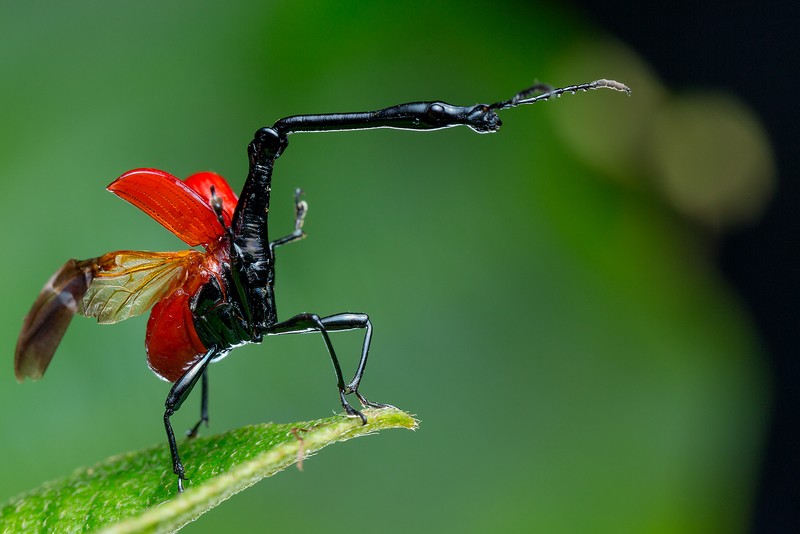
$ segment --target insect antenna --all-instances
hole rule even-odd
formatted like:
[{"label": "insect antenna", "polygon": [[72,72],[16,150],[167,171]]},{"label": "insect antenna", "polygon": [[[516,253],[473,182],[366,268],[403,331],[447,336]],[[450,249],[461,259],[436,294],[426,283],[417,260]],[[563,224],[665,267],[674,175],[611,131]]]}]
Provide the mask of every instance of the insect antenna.
[{"label": "insect antenna", "polygon": [[565,93],[569,93],[573,94],[579,91],[586,91],[604,88],[610,89],[631,94],[631,90],[625,85],[614,80],[601,79],[592,82],[555,88],[547,84],[540,83],[536,83],[530,87],[523,90],[510,99],[489,105],[489,109],[500,110],[508,109],[526,104],[532,104],[543,100],[547,100],[554,97],[558,97]]},{"label": "insect antenna", "polygon": [[210,188],[211,199],[210,204],[220,224],[231,241],[232,242],[234,238],[231,227],[226,225],[223,216],[223,201],[220,197],[216,195],[216,190],[213,184]]},{"label": "insect antenna", "polygon": [[296,188],[294,196],[295,204],[295,233],[302,233],[302,229],[307,211],[308,211],[308,206],[307,202],[301,199],[303,192],[301,188]]}]

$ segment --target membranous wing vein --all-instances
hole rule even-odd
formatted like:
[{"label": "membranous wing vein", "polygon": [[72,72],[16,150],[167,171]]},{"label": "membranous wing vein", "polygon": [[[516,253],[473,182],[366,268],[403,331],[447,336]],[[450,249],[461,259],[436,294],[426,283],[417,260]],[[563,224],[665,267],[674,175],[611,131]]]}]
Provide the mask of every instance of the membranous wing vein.
[{"label": "membranous wing vein", "polygon": [[202,261],[202,253],[192,250],[178,252],[115,251],[95,259],[95,276],[88,288],[78,311],[82,315],[94,317],[102,324],[115,323],[146,312],[184,282],[191,267]]}]

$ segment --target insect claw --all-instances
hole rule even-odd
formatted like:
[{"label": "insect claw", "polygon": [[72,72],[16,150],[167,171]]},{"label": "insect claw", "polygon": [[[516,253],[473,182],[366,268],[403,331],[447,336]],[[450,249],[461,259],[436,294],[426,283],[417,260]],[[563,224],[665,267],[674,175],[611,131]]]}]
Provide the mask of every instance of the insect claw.
[{"label": "insect claw", "polygon": [[367,407],[379,409],[388,408],[395,408],[394,406],[387,404],[373,402],[368,400],[361,394],[355,389],[355,393],[358,398],[360,403],[366,408]]},{"label": "insect claw", "polygon": [[346,412],[349,417],[360,417],[363,426],[367,423],[367,417],[361,412],[355,409],[351,405],[347,404],[344,407]]},{"label": "insect claw", "polygon": [[182,465],[178,465],[174,470],[177,477],[178,492],[181,493],[185,490],[183,482],[185,480],[189,480],[185,475],[184,469]]},{"label": "insect claw", "polygon": [[193,439],[197,437],[199,428],[202,422],[202,420],[196,423],[192,428],[188,429],[187,428],[186,435],[187,439]]},{"label": "insect claw", "polygon": [[349,393],[344,390],[345,389],[340,389],[339,393],[341,403],[346,413],[350,417],[360,417],[363,426],[367,423],[367,419],[365,415],[359,411],[353,408],[346,399],[345,395]]},{"label": "insect claw", "polygon": [[366,425],[367,421],[367,419],[365,415],[359,411],[354,409],[351,407],[348,413],[349,416],[354,417],[356,416],[360,418],[362,422],[362,425]]}]

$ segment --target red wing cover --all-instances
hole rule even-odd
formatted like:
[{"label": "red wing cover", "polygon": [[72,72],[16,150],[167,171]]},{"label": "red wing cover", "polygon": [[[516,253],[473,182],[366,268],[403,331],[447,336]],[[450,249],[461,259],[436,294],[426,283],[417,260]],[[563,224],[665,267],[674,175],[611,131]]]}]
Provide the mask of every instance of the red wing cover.
[{"label": "red wing cover", "polygon": [[190,246],[202,245],[207,246],[225,233],[207,199],[176,177],[164,171],[153,169],[136,169],[126,173],[108,186],[108,190],[142,210]]}]

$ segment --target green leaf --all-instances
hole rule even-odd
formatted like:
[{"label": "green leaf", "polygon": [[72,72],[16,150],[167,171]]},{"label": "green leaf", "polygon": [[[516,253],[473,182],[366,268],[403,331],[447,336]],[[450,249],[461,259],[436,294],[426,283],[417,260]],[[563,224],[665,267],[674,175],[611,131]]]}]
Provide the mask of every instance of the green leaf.
[{"label": "green leaf", "polygon": [[247,426],[214,436],[183,441],[179,446],[189,481],[185,492],[179,495],[166,444],[112,457],[92,467],[79,469],[66,478],[46,483],[38,488],[13,498],[2,507],[0,519],[4,532],[83,532],[100,530],[117,533],[138,532],[167,532],[177,530],[228,498],[259,481],[303,460],[329,444],[365,435],[387,428],[416,428],[417,423],[409,414],[393,408],[364,410],[369,422],[363,426],[359,420],[341,415],[315,421],[286,424],[266,424]]}]

